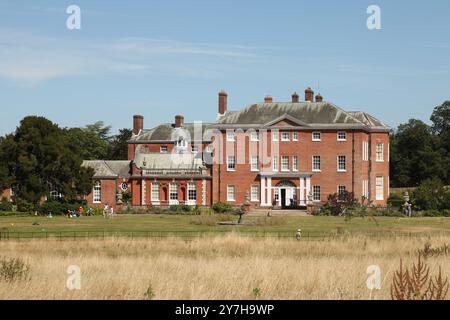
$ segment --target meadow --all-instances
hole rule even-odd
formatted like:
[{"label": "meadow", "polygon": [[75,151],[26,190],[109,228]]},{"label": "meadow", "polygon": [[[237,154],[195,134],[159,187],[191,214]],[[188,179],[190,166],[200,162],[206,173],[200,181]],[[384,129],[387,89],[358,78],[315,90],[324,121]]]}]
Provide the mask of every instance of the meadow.
[{"label": "meadow", "polygon": [[[222,236],[201,237],[187,241],[180,238],[152,239],[111,238],[102,240],[58,241],[50,240],[0,241],[1,257],[20,258],[29,266],[29,274],[26,278],[13,281],[0,281],[0,299],[390,299],[390,287],[394,270],[398,268],[401,257],[406,265],[416,260],[417,250],[423,248],[426,242],[438,247],[450,243],[450,236],[376,238],[361,236],[340,237],[309,241],[297,241],[293,239],[251,238],[232,233]],[[66,289],[67,268],[72,265],[79,266],[81,271],[81,290]],[[381,271],[381,289],[369,290],[366,285],[368,276],[366,272],[369,265],[378,265]],[[447,256],[437,256],[426,259],[431,272],[435,273],[441,265],[445,275],[449,275],[450,261]]]},{"label": "meadow", "polygon": [[[94,233],[104,231],[109,232],[105,238],[80,237],[63,239],[54,238],[40,239],[0,239],[0,262],[17,258],[24,262],[27,267],[26,276],[10,281],[2,278],[0,269],[0,299],[390,299],[390,289],[394,271],[399,268],[400,258],[407,266],[417,259],[417,251],[427,244],[437,248],[450,244],[450,218],[394,218],[380,217],[375,219],[324,217],[276,217],[270,221],[263,217],[246,217],[244,226],[222,226],[203,222],[201,218],[184,215],[122,215],[110,220],[99,217],[87,217],[71,220],[64,217],[4,216],[0,218],[0,231],[33,233],[87,231]],[[441,266],[445,276],[450,276],[450,261],[446,254],[429,257],[426,261],[434,275]],[[367,268],[372,265],[380,266],[381,273],[381,289],[369,290],[366,285]],[[66,286],[68,266],[79,266],[81,271],[81,290],[69,290]],[[154,232],[163,230],[172,231],[174,236],[151,237],[109,236],[117,232]],[[314,235],[298,241],[293,238],[298,227],[306,234]],[[176,233],[206,231],[207,233],[187,238]],[[253,237],[248,235],[262,232],[262,237]],[[287,233],[287,237],[273,237],[280,233]]]}]

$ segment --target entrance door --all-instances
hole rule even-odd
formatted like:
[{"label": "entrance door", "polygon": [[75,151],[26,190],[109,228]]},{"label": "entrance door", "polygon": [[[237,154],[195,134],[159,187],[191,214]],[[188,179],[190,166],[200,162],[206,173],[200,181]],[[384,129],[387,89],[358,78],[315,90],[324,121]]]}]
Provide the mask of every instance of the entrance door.
[{"label": "entrance door", "polygon": [[286,188],[286,194],[285,205],[286,207],[290,207],[291,205],[291,200],[293,197],[293,195],[292,188]]},{"label": "entrance door", "polygon": [[282,209],[285,209],[286,207],[286,201],[287,199],[286,194],[286,190],[287,189],[284,188],[280,189],[281,201],[281,205]]}]

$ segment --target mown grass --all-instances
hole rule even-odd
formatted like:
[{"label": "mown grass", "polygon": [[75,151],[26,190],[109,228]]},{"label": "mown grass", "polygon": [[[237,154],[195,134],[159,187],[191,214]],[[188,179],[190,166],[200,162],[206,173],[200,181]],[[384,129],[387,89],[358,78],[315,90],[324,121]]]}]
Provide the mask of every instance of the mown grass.
[{"label": "mown grass", "polygon": [[212,223],[201,223],[198,217],[186,215],[118,215],[113,219],[106,219],[98,216],[75,219],[68,219],[62,216],[57,216],[52,219],[36,216],[0,216],[0,231],[19,232],[71,232],[75,231],[92,232],[186,232],[225,232],[229,231],[242,232],[294,232],[300,227],[305,235],[341,234],[345,233],[356,234],[403,234],[407,233],[420,234],[450,233],[450,218],[402,218],[378,217],[374,219],[354,218],[349,220],[341,217],[296,217],[288,216],[281,219],[274,214],[274,220],[279,219],[275,223],[271,223],[270,218],[264,219],[252,216],[244,217],[244,226],[233,226],[219,225]]}]

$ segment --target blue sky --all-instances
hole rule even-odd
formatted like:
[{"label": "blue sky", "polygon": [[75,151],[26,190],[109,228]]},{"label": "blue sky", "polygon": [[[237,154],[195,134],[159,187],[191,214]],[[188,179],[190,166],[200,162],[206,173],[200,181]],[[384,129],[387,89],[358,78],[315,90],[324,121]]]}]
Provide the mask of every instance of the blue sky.
[{"label": "blue sky", "polygon": [[[450,0],[421,1],[366,1],[362,0],[334,1],[132,1],[10,1],[0,0],[0,135],[13,131],[23,117],[32,114],[43,115],[63,126],[81,126],[101,120],[117,129],[132,126],[132,114],[145,115],[145,128],[164,122],[172,122],[175,114],[183,114],[186,121],[214,121],[217,111],[217,92],[223,88],[229,93],[229,109],[239,109],[251,103],[262,101],[265,95],[271,94],[275,101],[288,101],[295,90],[302,96],[307,85],[320,92],[325,98],[350,111],[359,110],[369,112],[393,127],[413,117],[428,121],[433,107],[450,98],[450,27],[448,20]],[[67,30],[66,25],[66,7],[76,3],[81,9],[81,30]],[[372,4],[380,5],[382,29],[370,31],[366,28],[367,7]]]}]

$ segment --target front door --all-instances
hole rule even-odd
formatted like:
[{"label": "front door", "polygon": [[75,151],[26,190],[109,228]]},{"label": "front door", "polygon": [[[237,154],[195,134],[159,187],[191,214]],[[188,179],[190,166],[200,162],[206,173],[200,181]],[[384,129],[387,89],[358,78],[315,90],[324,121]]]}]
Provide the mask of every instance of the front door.
[{"label": "front door", "polygon": [[282,188],[284,189],[280,189],[281,203],[282,210],[283,209],[287,208],[286,207],[286,199],[287,201],[286,193],[286,189]]},{"label": "front door", "polygon": [[286,207],[290,207],[291,205],[291,200],[293,197],[293,195],[292,188],[287,188],[286,190],[286,194],[285,205]]}]

